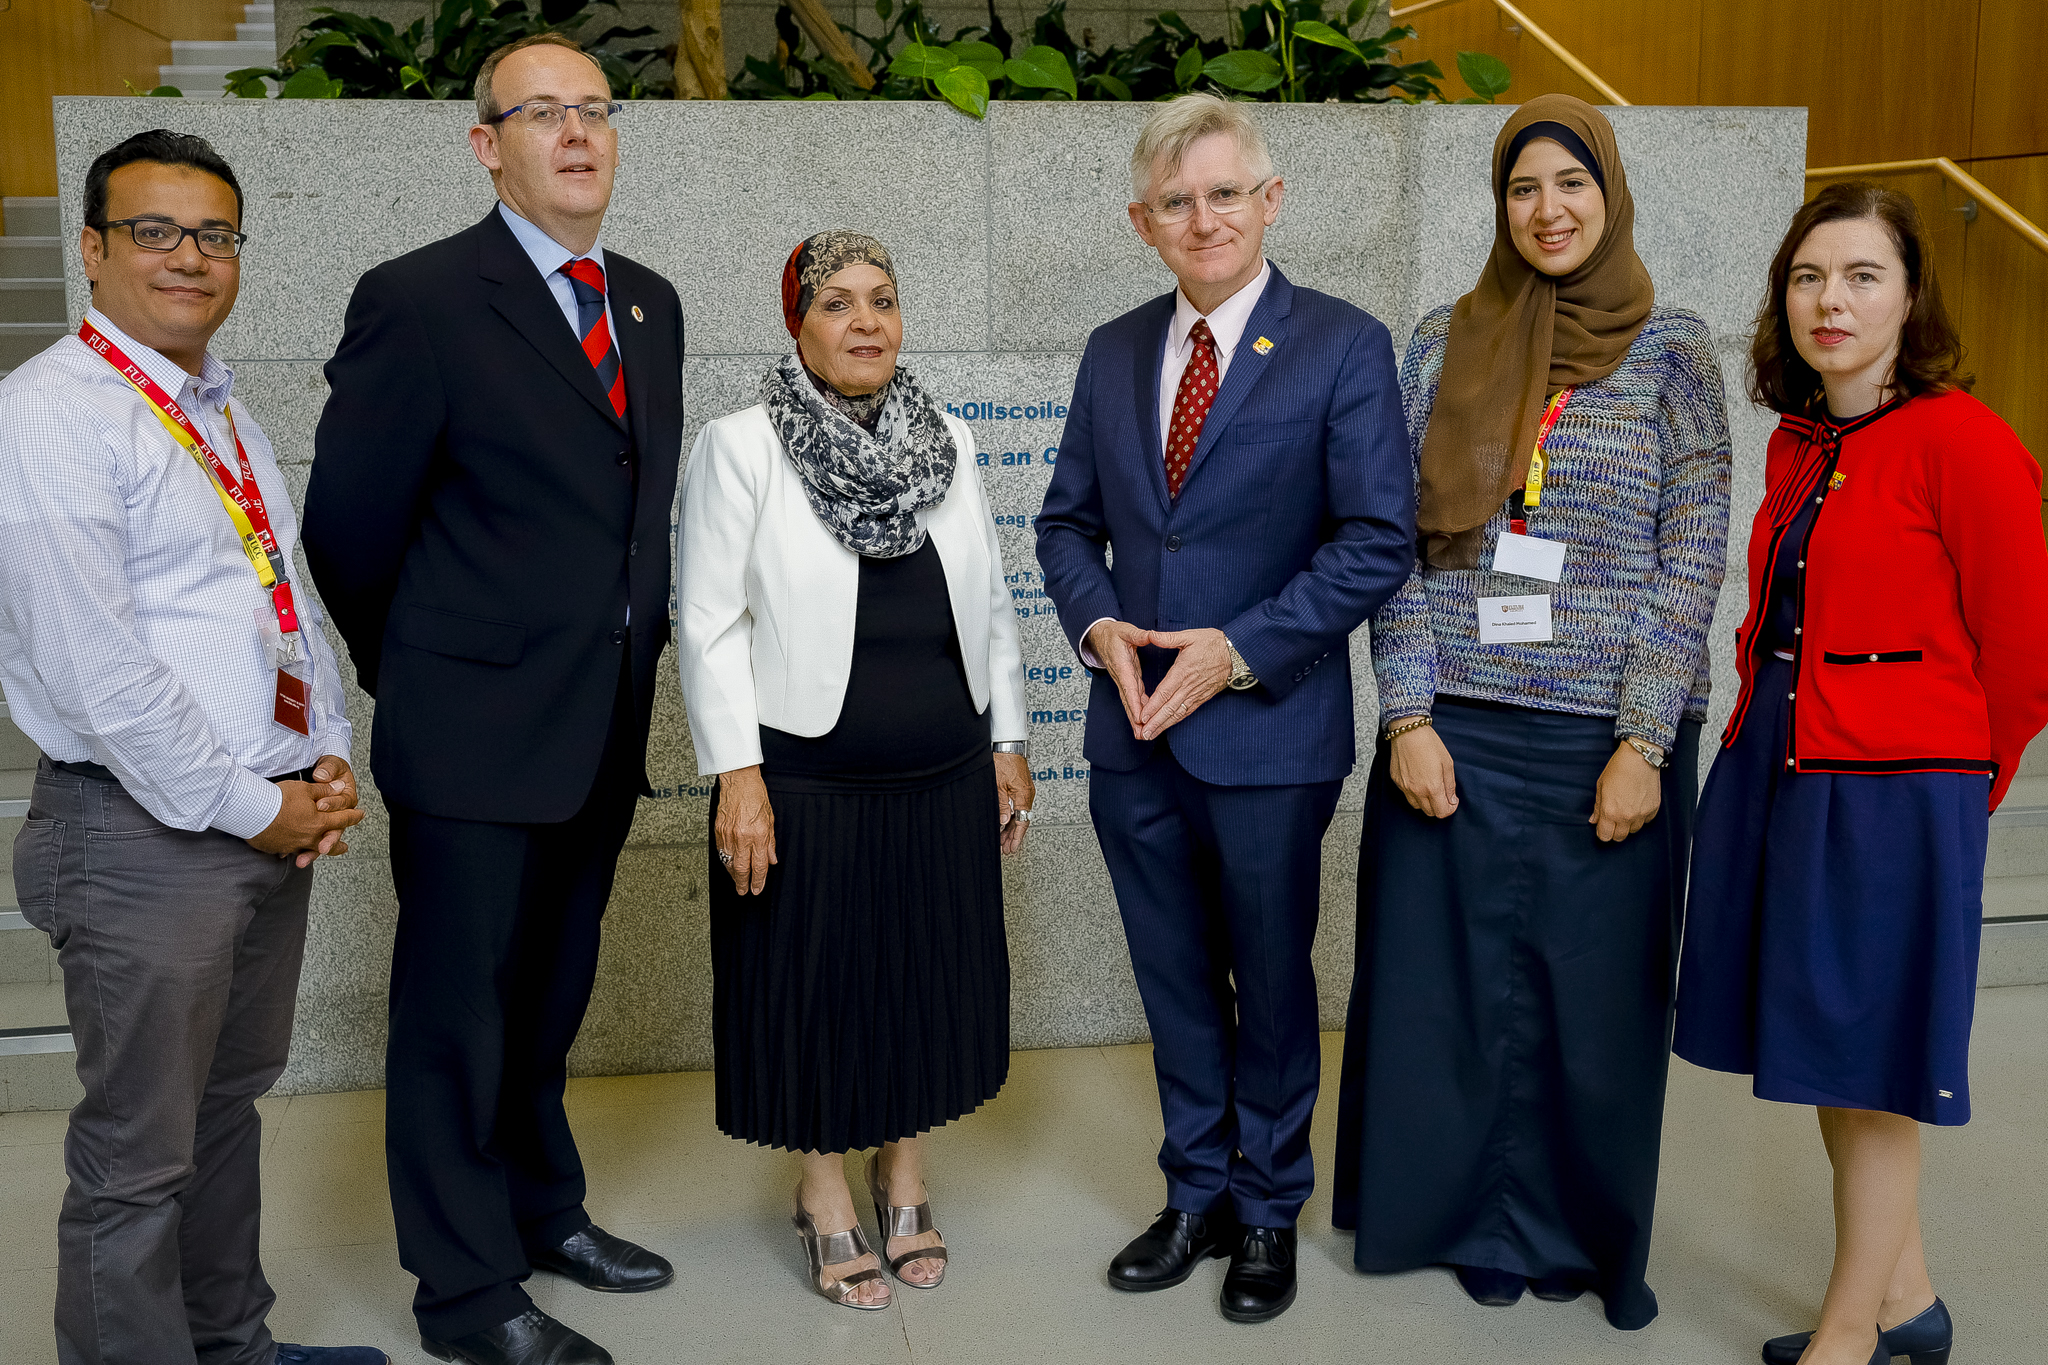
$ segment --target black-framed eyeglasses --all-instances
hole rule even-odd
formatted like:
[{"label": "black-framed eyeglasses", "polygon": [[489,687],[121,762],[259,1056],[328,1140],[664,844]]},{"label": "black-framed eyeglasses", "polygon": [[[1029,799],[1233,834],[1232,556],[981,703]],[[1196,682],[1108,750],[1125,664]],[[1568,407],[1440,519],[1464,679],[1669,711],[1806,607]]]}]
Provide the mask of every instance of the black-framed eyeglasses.
[{"label": "black-framed eyeglasses", "polygon": [[219,227],[190,228],[160,218],[132,218],[112,221],[100,226],[102,230],[126,226],[135,244],[142,249],[163,253],[174,252],[190,236],[202,254],[213,259],[235,259],[248,239],[246,234]]},{"label": "black-framed eyeglasses", "polygon": [[535,100],[514,106],[497,115],[491,122],[499,123],[519,117],[516,122],[535,131],[550,133],[563,128],[569,110],[576,111],[585,129],[609,129],[613,120],[623,109],[622,103],[615,101],[593,102],[577,105],[566,105],[560,102]]}]

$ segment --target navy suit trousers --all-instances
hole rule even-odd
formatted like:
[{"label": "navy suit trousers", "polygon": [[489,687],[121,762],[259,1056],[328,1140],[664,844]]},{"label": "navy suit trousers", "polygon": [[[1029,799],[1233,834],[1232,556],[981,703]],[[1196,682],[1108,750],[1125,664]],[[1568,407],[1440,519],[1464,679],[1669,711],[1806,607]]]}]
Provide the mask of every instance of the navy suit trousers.
[{"label": "navy suit trousers", "polygon": [[1111,875],[1152,1037],[1165,1134],[1159,1158],[1172,1207],[1205,1214],[1225,1206],[1250,1226],[1292,1227],[1314,1184],[1309,1130],[1320,1078],[1319,1015],[1310,953],[1318,919],[1322,841],[1338,800],[1339,781],[1279,786],[1222,786],[1191,777],[1161,741],[1140,768],[1121,772],[1096,767],[1091,774],[1091,814]]}]

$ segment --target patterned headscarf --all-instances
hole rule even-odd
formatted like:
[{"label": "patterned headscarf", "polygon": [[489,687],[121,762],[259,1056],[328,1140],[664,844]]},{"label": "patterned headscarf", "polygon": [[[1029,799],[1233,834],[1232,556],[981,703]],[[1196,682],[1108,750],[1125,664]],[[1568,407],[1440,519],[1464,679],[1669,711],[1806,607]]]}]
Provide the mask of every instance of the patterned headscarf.
[{"label": "patterned headscarf", "polygon": [[[868,558],[894,558],[917,551],[926,540],[921,514],[946,498],[959,457],[939,407],[908,370],[899,366],[891,380],[871,395],[842,395],[804,362],[799,341],[798,354],[781,358],[762,379],[761,399],[816,516],[842,545]],[[878,266],[896,283],[887,249],[871,236],[835,229],[807,239],[791,253],[782,276],[784,321],[793,338],[799,337],[803,320],[822,284],[847,266],[864,262]]]}]

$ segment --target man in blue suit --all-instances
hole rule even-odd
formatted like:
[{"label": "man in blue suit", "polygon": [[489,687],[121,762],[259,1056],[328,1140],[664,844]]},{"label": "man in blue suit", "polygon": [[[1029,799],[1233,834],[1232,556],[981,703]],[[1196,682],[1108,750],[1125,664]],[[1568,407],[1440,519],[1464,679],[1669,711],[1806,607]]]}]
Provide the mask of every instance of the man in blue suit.
[{"label": "man in blue suit", "polygon": [[1163,106],[1146,122],[1133,157],[1132,225],[1177,276],[1179,288],[1099,328],[1088,341],[1038,530],[1038,556],[1063,626],[1094,679],[1084,752],[1092,765],[1091,813],[1114,885],[1151,1031],[1163,1116],[1167,1209],[1111,1262],[1112,1286],[1149,1291],[1182,1283],[1206,1256],[1230,1256],[1220,1307],[1232,1321],[1269,1321],[1295,1298],[1295,1220],[1314,1184],[1308,1133],[1320,1075],[1318,1000],[1310,953],[1318,912],[1322,839],[1355,756],[1348,637],[1408,576],[1414,552],[1412,469],[1387,328],[1354,305],[1290,283],[1261,252],[1285,191],[1247,106],[1193,94]]}]

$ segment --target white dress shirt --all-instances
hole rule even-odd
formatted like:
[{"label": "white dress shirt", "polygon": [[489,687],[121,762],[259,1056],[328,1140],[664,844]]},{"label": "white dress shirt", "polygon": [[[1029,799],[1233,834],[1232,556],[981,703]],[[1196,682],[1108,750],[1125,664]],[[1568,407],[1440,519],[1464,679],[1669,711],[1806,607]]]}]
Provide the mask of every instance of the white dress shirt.
[{"label": "white dress shirt", "polygon": [[[500,201],[498,208],[503,219],[534,263],[563,312],[573,335],[580,341],[579,309],[570,279],[562,270],[563,266],[579,257]],[[601,237],[584,256],[603,269],[605,263]],[[618,331],[611,312],[607,277],[606,320],[615,345]]]},{"label": "white dress shirt", "polygon": [[[352,740],[339,673],[308,578],[291,569],[309,660],[293,670],[309,682],[309,737],[274,721],[277,669],[261,628],[275,613],[206,472],[169,436],[150,407],[113,366],[74,336],[64,338],[0,381],[0,680],[15,723],[54,761],[100,763],[152,815],[173,828],[255,836],[276,818],[283,794],[268,778],[314,765],[326,753],[348,758]],[[234,374],[209,352],[196,379],[92,310],[87,317],[180,405],[232,470],[234,441],[226,415]],[[270,445],[247,406],[236,402],[231,411],[286,563],[294,564],[297,518]]]},{"label": "white dress shirt", "polygon": [[[1159,391],[1160,448],[1163,452],[1170,438],[1173,411],[1182,377],[1193,354],[1191,335],[1195,322],[1203,317],[1180,288],[1176,288],[1176,308],[1170,323],[1162,364]],[[1215,308],[1206,318],[1215,344],[1219,390],[1251,316],[1272,276],[1269,260],[1254,279]],[[1087,638],[1105,617],[1093,622],[1082,635],[1078,652],[1084,664],[1095,669],[1103,666]]]},{"label": "white dress shirt", "polygon": [[[1202,318],[1183,290],[1177,288],[1175,313],[1171,321],[1161,371],[1159,401],[1161,449],[1165,449],[1170,433],[1172,415],[1180,382],[1194,349],[1190,334],[1196,321]],[[1215,345],[1219,389],[1240,344],[1249,319],[1271,278],[1270,262],[1265,262],[1256,278],[1220,304],[1206,317]]]}]

